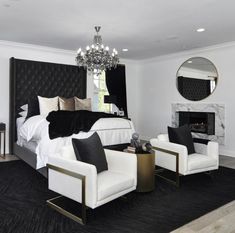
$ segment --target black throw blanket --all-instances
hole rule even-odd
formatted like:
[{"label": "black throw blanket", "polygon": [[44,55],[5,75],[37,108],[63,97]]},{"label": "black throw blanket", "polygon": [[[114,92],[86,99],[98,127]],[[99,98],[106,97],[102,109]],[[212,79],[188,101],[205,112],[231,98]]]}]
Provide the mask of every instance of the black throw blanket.
[{"label": "black throw blanket", "polygon": [[80,131],[87,132],[88,132],[96,121],[101,118],[109,118],[118,117],[114,115],[102,112],[94,112],[83,110],[79,110],[81,111],[53,111],[49,113],[46,119],[49,121],[49,135],[50,139],[61,137],[71,136],[72,134],[76,134],[80,132]]}]

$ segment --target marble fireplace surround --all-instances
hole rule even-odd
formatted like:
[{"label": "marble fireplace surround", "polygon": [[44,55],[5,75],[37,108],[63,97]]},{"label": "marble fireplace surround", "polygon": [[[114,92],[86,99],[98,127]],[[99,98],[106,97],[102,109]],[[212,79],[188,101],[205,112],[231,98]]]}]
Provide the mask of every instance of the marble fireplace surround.
[{"label": "marble fireplace surround", "polygon": [[200,133],[196,133],[192,132],[193,136],[194,137],[212,140],[213,141],[217,141],[219,144],[224,145],[225,139],[225,105],[223,104],[209,103],[203,103],[199,104],[195,103],[173,103],[171,104],[172,112],[172,126],[174,127],[178,127],[179,119],[179,111],[183,111],[204,112],[214,112],[215,114],[215,135],[209,135]]}]

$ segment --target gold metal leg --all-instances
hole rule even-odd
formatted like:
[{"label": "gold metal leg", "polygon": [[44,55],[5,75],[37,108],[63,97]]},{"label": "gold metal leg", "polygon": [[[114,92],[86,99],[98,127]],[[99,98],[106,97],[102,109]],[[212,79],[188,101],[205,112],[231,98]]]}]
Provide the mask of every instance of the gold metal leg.
[{"label": "gold metal leg", "polygon": [[63,197],[64,196],[57,196],[57,197],[47,200],[47,204],[52,208],[54,209],[65,216],[68,217],[73,220],[83,225],[87,224],[86,223],[86,206],[82,204],[82,217],[79,217],[71,213],[58,205],[56,205],[53,201]]},{"label": "gold metal leg", "polygon": [[[64,196],[60,196],[47,200],[47,204],[51,207],[59,212],[64,215],[81,224],[84,225],[86,224],[86,214],[85,195],[85,189],[86,189],[85,185],[86,177],[83,175],[67,170],[63,168],[59,167],[49,164],[47,164],[48,169],[51,169],[58,172],[71,176],[80,180],[81,180],[82,184],[82,204],[81,202],[82,208],[82,212],[81,217],[79,217],[73,214],[59,206],[52,202],[62,197]],[[48,178],[49,180],[49,177]]]},{"label": "gold metal leg", "polygon": [[[176,165],[175,180],[170,179],[164,176],[159,174],[158,170],[159,169],[155,170],[155,175],[165,180],[178,187],[180,186],[179,177],[180,176],[179,171],[179,153],[172,151],[157,147],[153,147],[154,150],[164,152],[172,155],[176,157]],[[160,169],[162,173],[162,170],[164,170],[164,169]]]}]

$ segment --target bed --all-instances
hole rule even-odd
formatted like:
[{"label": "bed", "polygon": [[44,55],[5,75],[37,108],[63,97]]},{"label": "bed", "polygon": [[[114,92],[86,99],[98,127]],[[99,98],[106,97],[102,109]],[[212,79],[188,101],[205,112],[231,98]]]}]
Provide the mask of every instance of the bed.
[{"label": "bed", "polygon": [[[68,98],[76,96],[82,99],[86,98],[86,70],[79,68],[76,66],[43,62],[26,60],[11,58],[10,61],[10,120],[9,143],[10,153],[14,154],[34,168],[46,177],[47,177],[47,170],[45,166],[48,156],[52,153],[56,154],[62,147],[71,143],[71,137],[86,138],[96,131],[99,135],[104,146],[109,147],[107,148],[124,147],[129,141],[134,129],[132,122],[128,120],[119,118],[113,122],[111,118],[106,120],[102,118],[94,124],[89,132],[80,132],[79,135],[71,135],[70,137],[58,138],[51,140],[48,138],[48,134],[46,130],[48,126],[46,119],[39,116],[31,117],[26,121],[21,117],[19,115],[20,107],[26,104],[28,100],[38,95],[50,98],[57,96]],[[26,132],[26,137],[22,132],[21,128],[25,128],[28,123],[30,130],[37,134],[41,134],[41,138],[40,141],[35,140],[34,136],[28,137],[29,132]],[[44,156],[42,160],[42,155]]]}]

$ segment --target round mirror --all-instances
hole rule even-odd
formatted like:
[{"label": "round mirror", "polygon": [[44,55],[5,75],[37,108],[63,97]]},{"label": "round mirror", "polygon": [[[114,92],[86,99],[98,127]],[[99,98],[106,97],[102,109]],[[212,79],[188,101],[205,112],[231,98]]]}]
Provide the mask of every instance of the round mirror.
[{"label": "round mirror", "polygon": [[217,84],[218,74],[217,70],[213,63],[207,59],[205,58],[199,57],[195,57],[189,59],[183,63],[180,67],[177,72],[177,87],[180,94],[185,98],[189,100],[198,101],[203,99],[209,96],[215,89]]}]

